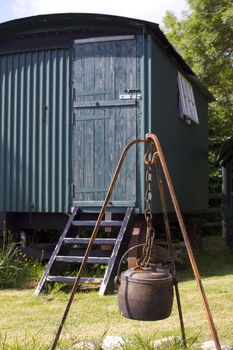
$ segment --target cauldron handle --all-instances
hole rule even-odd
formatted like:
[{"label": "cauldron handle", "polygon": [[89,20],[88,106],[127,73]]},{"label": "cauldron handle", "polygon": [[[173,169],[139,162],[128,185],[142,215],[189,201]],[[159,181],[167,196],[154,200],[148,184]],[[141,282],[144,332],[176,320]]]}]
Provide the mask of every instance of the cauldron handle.
[{"label": "cauldron handle", "polygon": [[[139,244],[132,247],[127,250],[122,256],[119,262],[118,269],[117,268],[117,273],[114,279],[114,284],[117,286],[121,285],[120,284],[120,272],[122,263],[126,255],[132,250],[139,247],[145,246],[145,242],[144,244]],[[136,266],[135,267],[136,269]]]}]

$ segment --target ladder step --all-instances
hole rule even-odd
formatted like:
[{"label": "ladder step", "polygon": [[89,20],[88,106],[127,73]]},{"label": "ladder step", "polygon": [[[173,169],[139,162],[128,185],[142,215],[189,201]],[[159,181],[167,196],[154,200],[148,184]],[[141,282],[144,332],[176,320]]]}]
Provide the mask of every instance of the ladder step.
[{"label": "ladder step", "polygon": [[[99,214],[100,210],[100,208],[98,207],[84,207],[80,208],[80,213],[85,214]],[[111,207],[111,206],[106,208],[105,213],[121,214],[124,215],[125,213],[125,209],[122,209],[122,207]]]},{"label": "ladder step", "polygon": [[[94,227],[96,225],[96,221],[85,220],[76,220],[72,222],[73,227],[74,226],[87,227]],[[122,221],[115,221],[112,220],[108,221],[102,221],[100,225],[102,227],[121,227],[122,223]]]},{"label": "ladder step", "polygon": [[[64,241],[64,243],[69,244],[88,244],[90,240],[90,238],[65,238]],[[94,244],[99,245],[105,245],[103,244],[110,245],[114,245],[116,241],[116,239],[112,238],[97,238],[99,239],[95,239]]]},{"label": "ladder step", "polygon": [[[83,258],[83,256],[56,256],[55,260],[61,262],[71,262],[78,263],[82,262]],[[110,259],[111,258],[105,257],[88,257],[87,262],[89,263],[93,263],[108,264]]]},{"label": "ladder step", "polygon": [[[46,281],[51,282],[57,282],[70,283],[74,283],[76,279],[76,277],[68,276],[53,276],[49,275],[48,277],[47,275]],[[102,280],[101,278],[83,277],[82,279],[81,277],[79,283],[82,284],[84,283],[89,284],[100,284]]]},{"label": "ladder step", "polygon": [[[134,212],[134,208],[128,207],[125,213],[122,208],[116,212],[125,216],[122,222],[120,216],[116,216],[116,220],[112,220],[111,216],[106,215],[104,220],[100,224],[101,227],[120,228],[117,238],[97,238],[93,243],[95,247],[91,252],[92,256],[88,256],[87,263],[108,264],[103,280],[99,278],[86,277],[80,278],[80,284],[86,284],[88,288],[92,284],[100,285],[100,295],[111,294],[114,290],[114,284],[113,280],[116,273],[117,266],[117,262],[123,252],[122,247],[122,242]],[[75,264],[83,262],[84,256],[84,246],[90,242],[90,238],[86,237],[80,238],[73,238],[69,236],[72,234],[72,226],[91,228],[96,225],[96,215],[92,217],[88,215],[95,213],[87,208],[87,213],[79,208],[74,208],[68,219],[67,223],[51,256],[49,262],[37,287],[35,293],[37,295],[39,294],[45,282],[53,282],[74,283],[77,277],[69,276],[54,276],[50,275],[50,271],[55,261],[58,262],[71,263]],[[63,243],[70,245],[70,252],[68,256],[64,255],[58,255]],[[83,244],[83,246],[74,246],[77,244]],[[103,245],[103,247],[96,247],[96,245]],[[80,215],[83,214],[80,221]],[[114,208],[113,213],[115,213],[115,209]],[[112,209],[108,209],[112,212]],[[89,220],[90,217],[93,220]]]}]

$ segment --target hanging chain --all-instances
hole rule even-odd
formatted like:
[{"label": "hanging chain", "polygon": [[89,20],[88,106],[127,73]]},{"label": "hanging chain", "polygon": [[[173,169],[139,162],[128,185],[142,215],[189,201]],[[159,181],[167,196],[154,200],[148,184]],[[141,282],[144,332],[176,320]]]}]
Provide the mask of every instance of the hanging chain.
[{"label": "hanging chain", "polygon": [[157,157],[157,152],[154,152],[153,148],[153,144],[151,142],[147,144],[147,151],[144,157],[144,161],[147,165],[146,176],[145,202],[144,216],[146,223],[146,240],[143,248],[141,257],[137,260],[137,264],[136,269],[141,269],[149,265],[150,258],[152,249],[155,235],[155,230],[152,224],[152,165],[154,164]]}]

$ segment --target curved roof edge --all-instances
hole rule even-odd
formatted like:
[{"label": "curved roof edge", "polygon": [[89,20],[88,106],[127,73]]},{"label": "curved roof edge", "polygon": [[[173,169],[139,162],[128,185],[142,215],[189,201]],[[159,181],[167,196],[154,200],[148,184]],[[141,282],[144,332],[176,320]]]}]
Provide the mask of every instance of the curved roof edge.
[{"label": "curved roof edge", "polygon": [[77,26],[78,22],[83,22],[87,25],[89,21],[93,27],[93,22],[97,23],[98,25],[109,26],[113,25],[122,26],[134,29],[145,30],[149,31],[156,40],[168,54],[189,77],[193,77],[192,81],[202,92],[209,101],[210,102],[215,100],[213,96],[201,81],[197,78],[195,74],[182,57],[168,40],[165,35],[160,29],[158,24],[151,22],[138,19],[104,14],[80,13],[61,13],[57,14],[46,14],[22,18],[0,23],[0,41],[3,40],[15,38],[19,38],[23,35],[28,33],[33,29],[38,33],[42,31],[54,30],[58,29],[62,26],[69,24],[69,27]]}]

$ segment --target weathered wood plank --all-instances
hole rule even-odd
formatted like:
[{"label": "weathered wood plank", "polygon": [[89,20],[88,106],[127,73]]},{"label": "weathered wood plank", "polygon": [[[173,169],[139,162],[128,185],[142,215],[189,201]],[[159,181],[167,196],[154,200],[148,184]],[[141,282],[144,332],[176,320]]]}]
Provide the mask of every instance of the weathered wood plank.
[{"label": "weathered wood plank", "polygon": [[[115,152],[114,156],[115,156],[114,162],[116,167],[116,165],[124,148],[126,144],[125,139],[125,110],[124,112],[121,108],[116,109],[115,126]],[[114,192],[114,197],[113,199],[117,201],[121,200],[125,201],[125,172],[126,162],[125,160],[122,167],[117,180]]]},{"label": "weathered wood plank", "polygon": [[[74,283],[76,279],[76,277],[68,276],[52,276],[48,275],[46,280],[49,282],[53,282],[68,283]],[[80,277],[80,284],[100,284],[102,280],[101,278],[82,277],[81,279]]]},{"label": "weathered wood plank", "polygon": [[[63,262],[80,263],[82,262],[83,258],[83,256],[63,256],[57,255],[55,259],[56,261]],[[89,257],[87,260],[88,263],[94,263],[107,264],[109,262],[109,258],[105,257]]]},{"label": "weathered wood plank", "polygon": [[[95,123],[95,148],[94,169],[94,178],[95,186],[100,188],[104,188],[105,187],[107,192],[107,186],[105,182],[105,169],[106,171],[105,165],[106,167],[105,160],[105,151],[106,153],[105,146],[105,120],[97,120],[93,123]],[[98,201],[99,200],[104,200],[104,199],[106,192],[104,192],[100,193],[96,192],[93,199]]]},{"label": "weathered wood plank", "polygon": [[[95,138],[94,131],[95,133],[94,126],[94,121],[88,120],[84,122],[85,127],[84,132],[84,138],[85,142],[84,151],[84,157],[83,161],[84,169],[84,187],[89,187],[94,188],[94,176],[93,172],[94,162],[94,136]],[[95,90],[95,59],[94,55],[90,55],[90,49],[93,53],[94,44],[88,44],[90,45],[85,45],[85,49],[84,53],[85,59],[85,74],[84,87],[85,91],[91,91]],[[84,200],[93,200],[93,193],[86,193],[84,196]],[[86,116],[93,116],[94,118],[95,111],[89,108],[86,112]],[[91,96],[85,96],[84,99],[86,101],[91,101],[94,97],[90,95]]]},{"label": "weathered wood plank", "polygon": [[[96,119],[94,122],[94,131],[95,135],[94,146],[94,167],[93,171],[94,183],[96,188],[103,188],[106,186],[104,181],[105,163],[105,152],[104,143],[105,135],[104,131],[105,119]],[[107,47],[105,43],[100,44],[99,43],[94,44],[95,60],[95,70],[94,74],[95,78],[95,91],[105,91],[105,72],[104,68],[105,54],[107,50]],[[95,192],[93,196],[93,200],[104,200],[105,193]],[[97,97],[95,95],[95,99],[99,101],[98,103],[105,102],[105,96],[104,94]],[[94,115],[99,115],[98,109],[95,109]],[[104,113],[104,109],[102,113]]]},{"label": "weathered wood plank", "polygon": [[124,106],[134,106],[138,103],[137,102],[136,100],[111,100],[103,101],[99,99],[94,100],[96,101],[75,102],[74,103],[74,108],[94,108],[105,107]]},{"label": "weathered wood plank", "polygon": [[[112,206],[115,210],[118,207],[121,211],[122,209],[123,208],[128,206],[135,206],[135,201],[112,201],[111,203],[111,207],[109,206],[108,208],[110,209]],[[90,205],[90,201],[73,201],[73,205],[76,206],[89,207]],[[101,207],[103,203],[103,201],[92,201],[91,204],[92,207]]]},{"label": "weathered wood plank", "polygon": [[[79,184],[79,188],[84,186],[84,167],[80,166],[81,163],[82,165],[83,159],[83,145],[84,141],[83,138],[84,134],[83,129],[83,122],[79,122],[78,126],[76,123],[76,125],[73,134],[73,168],[74,184],[78,184]],[[78,201],[83,200],[83,194],[79,192],[77,192],[78,189],[77,185],[76,185],[75,189],[74,198],[78,200]]]},{"label": "weathered wood plank", "polygon": [[97,114],[94,116],[89,116],[81,114],[81,115],[76,116],[76,121],[91,120],[105,119],[109,119],[110,117],[110,115],[108,114],[104,114],[104,111],[103,114],[101,112],[98,116]]},{"label": "weathered wood plank", "polygon": [[[81,221],[83,220],[79,220],[77,221],[73,221],[72,224],[74,226],[81,226],[79,227],[86,226],[95,226],[96,222],[96,221],[89,220]],[[116,221],[110,220],[112,221],[102,221],[100,225],[102,227],[121,227],[122,223],[122,221]]]},{"label": "weathered wood plank", "polygon": [[[125,167],[125,200],[136,200],[136,161],[135,163],[136,155],[136,147],[132,147],[129,151],[127,155]],[[134,89],[138,87],[137,82],[137,62],[136,47],[136,43],[131,41],[127,47],[126,62],[127,69],[126,80],[127,88]],[[130,108],[126,108],[125,111],[126,117],[125,115],[126,144],[137,137],[136,122],[136,118],[135,116],[136,110],[134,111]]]},{"label": "weathered wood plank", "polygon": [[[80,201],[84,200],[84,195],[77,192],[78,187],[84,187],[84,167],[79,165],[83,163],[84,151],[84,125],[83,120],[78,122],[78,120],[82,114],[83,114],[81,110],[77,110],[73,109],[74,116],[75,122],[73,130],[73,154],[72,152],[73,158],[73,176],[75,187],[74,199]],[[84,59],[79,55],[79,51],[77,47],[74,47],[74,57],[72,73],[73,79],[72,78],[73,83],[73,87],[75,96],[83,93],[84,86],[84,78],[85,72]],[[84,99],[80,96],[80,100]]]},{"label": "weathered wood plank", "polygon": [[[90,240],[90,238],[65,238],[64,241],[64,243],[69,244],[88,244]],[[112,238],[98,238],[94,240],[94,244],[97,245],[114,245],[116,241],[116,239]]]},{"label": "weathered wood plank", "polygon": [[[121,42],[114,42],[115,68],[115,95],[118,96],[127,88],[126,83],[126,59],[124,54],[125,50]],[[121,108],[116,108],[115,125],[115,158],[114,160],[116,165],[125,144],[125,111]],[[125,200],[124,180],[125,176],[125,163],[124,163],[116,183],[116,187],[114,193],[114,200]]]}]

